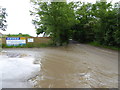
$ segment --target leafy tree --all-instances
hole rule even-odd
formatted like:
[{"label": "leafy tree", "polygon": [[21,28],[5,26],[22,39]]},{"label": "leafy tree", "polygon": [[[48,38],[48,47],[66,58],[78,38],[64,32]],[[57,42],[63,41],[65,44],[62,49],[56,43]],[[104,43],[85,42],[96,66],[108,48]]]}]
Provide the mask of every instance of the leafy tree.
[{"label": "leafy tree", "polygon": [[34,19],[34,24],[35,24],[37,28],[37,32],[38,34],[41,33],[45,32],[51,36],[54,44],[57,45],[59,45],[68,44],[70,35],[70,29],[72,25],[76,22],[75,18],[74,11],[70,6],[72,5],[70,4],[65,3],[67,2],[53,2],[47,3],[49,2],[45,3],[47,2],[36,2],[36,4],[40,7],[38,8],[37,9],[36,14],[38,15],[39,19],[35,20]]},{"label": "leafy tree", "polygon": [[95,41],[99,43],[99,44],[113,46],[120,46],[120,36],[119,31],[120,33],[119,24],[119,19],[120,13],[118,13],[120,9],[118,4],[117,2],[114,8],[111,3],[103,2],[99,1],[98,3],[98,0],[95,4],[87,3],[88,4],[82,3],[78,3],[76,4],[77,8],[75,13],[77,21],[78,19],[79,21],[80,22],[76,24],[72,27],[73,33],[73,39],[83,43],[84,42],[88,42]]},{"label": "leafy tree", "polygon": [[119,17],[118,12],[119,9],[117,8],[113,8],[112,4],[111,3],[103,2],[96,2],[93,6],[93,13],[94,13],[93,15],[97,18],[98,18],[97,22],[99,22],[95,25],[94,29],[95,35],[95,41],[96,41],[101,44],[105,45],[114,46],[119,46],[118,43],[119,39],[120,41],[119,36],[120,35],[119,32],[120,30],[118,29],[119,25],[118,27],[119,21],[118,22]]},{"label": "leafy tree", "polygon": [[106,34],[108,30],[109,25],[108,24],[109,16],[112,16],[108,14],[110,13],[112,8],[111,7],[111,3],[103,2],[95,2],[97,3],[93,4],[92,11],[93,9],[93,14],[98,20],[97,19],[98,23],[97,22],[96,27],[94,29],[96,36],[95,34],[96,41],[100,43],[100,44],[104,44],[106,36]]},{"label": "leafy tree", "polygon": [[114,35],[114,39],[118,47],[120,47],[120,3],[118,1],[117,4],[116,2],[113,10],[115,13],[115,20],[114,23],[115,21],[114,29],[115,27]]},{"label": "leafy tree", "polygon": [[80,42],[85,42],[92,41],[94,36],[93,35],[92,27],[93,27],[94,20],[92,16],[91,15],[91,5],[93,4],[87,3],[87,4],[79,2],[77,4],[78,9],[77,7],[77,9],[75,13],[76,13],[76,19],[80,22],[78,23],[72,27],[73,31],[73,38],[74,40],[78,40]]},{"label": "leafy tree", "polygon": [[72,2],[68,3],[64,2],[44,2],[37,0],[32,0],[33,4],[35,5],[34,12],[31,12],[32,15],[35,15],[36,18],[33,21],[34,26],[35,24],[37,36],[38,34],[45,32],[46,34],[50,34],[50,37],[52,37],[53,43],[56,45],[62,45],[66,43],[67,44],[70,38],[83,43],[94,41],[102,45],[115,46],[119,47],[120,45],[120,7],[119,3],[116,3],[114,7],[111,3],[107,3],[106,0],[97,1],[95,4],[78,2]]},{"label": "leafy tree", "polygon": [[5,31],[7,26],[6,23],[7,22],[6,19],[7,13],[6,12],[6,8],[4,8],[0,7],[0,29],[4,31]]}]

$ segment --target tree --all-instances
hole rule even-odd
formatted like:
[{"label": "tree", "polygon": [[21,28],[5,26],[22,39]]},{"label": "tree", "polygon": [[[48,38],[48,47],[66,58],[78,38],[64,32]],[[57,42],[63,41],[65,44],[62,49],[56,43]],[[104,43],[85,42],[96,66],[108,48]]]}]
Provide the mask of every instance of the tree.
[{"label": "tree", "polygon": [[7,22],[6,19],[7,13],[6,12],[6,8],[4,8],[0,7],[0,29],[4,31],[5,31],[7,27],[6,22]]},{"label": "tree", "polygon": [[93,12],[93,16],[97,18],[99,20],[96,20],[97,22],[94,28],[93,27],[95,34],[95,40],[93,41],[96,41],[101,44],[103,45],[114,46],[118,46],[116,47],[120,46],[120,37],[119,39],[120,35],[119,22],[119,15],[120,17],[118,3],[117,3],[114,8],[113,5],[111,3],[103,2],[95,2],[97,3],[93,4],[92,10]]},{"label": "tree", "polygon": [[[94,4],[89,3],[73,2],[69,3],[63,2],[42,2],[38,0],[34,0],[33,4],[37,5],[34,12],[32,12],[36,17],[36,18],[33,22],[36,28],[37,34],[43,33],[44,32],[48,34],[52,37],[53,43],[56,45],[62,45],[65,43],[67,44],[69,40],[69,38],[71,38],[82,43],[90,42],[94,42],[94,41],[102,45],[112,46],[116,46],[119,47],[120,45],[120,20],[119,22],[120,16],[120,7],[119,3],[116,3],[114,7],[113,6],[111,3],[107,3],[106,0],[102,0],[98,1]],[[56,0],[52,0],[54,1]]]},{"label": "tree", "polygon": [[36,27],[38,34],[44,32],[45,32],[51,36],[53,41],[53,44],[56,45],[60,46],[64,44],[68,44],[70,35],[69,36],[70,32],[70,29],[71,27],[76,21],[74,13],[74,11],[71,7],[71,4],[67,4],[66,2],[53,2],[47,3],[49,2],[45,3],[47,2],[37,2],[39,1],[35,2],[36,1],[32,2],[37,5],[38,5],[39,8],[36,8],[36,12],[35,16],[37,13],[37,17],[40,19],[36,19],[35,18],[34,23],[36,26]]},{"label": "tree", "polygon": [[91,10],[92,4],[90,3],[85,4],[85,3],[78,2],[76,3],[77,9],[75,13],[76,17],[76,19],[80,22],[78,23],[72,27],[73,31],[73,39],[83,43],[84,42],[92,41],[93,39],[93,34],[94,36],[92,29],[94,21],[94,19],[91,15]]},{"label": "tree", "polygon": [[117,46],[120,47],[120,2],[117,2],[117,4],[116,2],[113,10],[115,14],[115,22],[114,20],[115,24],[115,28],[114,26],[115,29],[114,34],[114,39],[116,43]]},{"label": "tree", "polygon": [[111,15],[114,13],[112,13],[112,9],[111,5],[112,7],[111,3],[103,2],[95,2],[97,3],[93,4],[92,11],[93,11],[93,15],[96,19],[97,17],[97,22],[98,22],[94,28],[95,36],[95,40],[101,44],[107,44],[107,38],[106,38],[108,31],[111,31],[109,30],[108,30],[110,26],[109,23],[110,16],[111,18],[115,18],[113,16],[115,15]]}]

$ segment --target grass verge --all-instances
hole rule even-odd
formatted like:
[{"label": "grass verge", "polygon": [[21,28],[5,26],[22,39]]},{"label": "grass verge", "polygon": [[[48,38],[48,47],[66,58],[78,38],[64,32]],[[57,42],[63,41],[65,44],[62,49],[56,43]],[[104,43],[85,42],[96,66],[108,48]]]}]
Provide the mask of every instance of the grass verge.
[{"label": "grass verge", "polygon": [[2,44],[2,48],[35,48],[48,47],[53,46],[49,43],[45,43],[35,44],[30,43],[32,44],[21,45],[15,46],[7,46],[6,44]]},{"label": "grass verge", "polygon": [[102,45],[96,42],[89,42],[91,43],[87,43],[90,45],[99,47],[104,48],[110,49],[113,50],[120,50],[120,48],[112,46],[110,46]]}]

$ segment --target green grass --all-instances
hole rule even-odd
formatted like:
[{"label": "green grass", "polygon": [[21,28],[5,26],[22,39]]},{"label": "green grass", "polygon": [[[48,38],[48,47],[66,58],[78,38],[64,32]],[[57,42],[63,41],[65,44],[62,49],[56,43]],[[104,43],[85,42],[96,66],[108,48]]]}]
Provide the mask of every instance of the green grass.
[{"label": "green grass", "polygon": [[104,48],[110,49],[113,50],[120,50],[120,48],[112,46],[110,46],[102,45],[96,42],[89,42],[91,43],[87,43],[90,45],[99,47]]},{"label": "green grass", "polygon": [[50,43],[46,44],[47,43],[43,43],[39,44],[28,44],[24,45],[20,46],[22,45],[16,46],[7,46],[6,44],[2,44],[2,48],[35,48],[48,47],[52,46]]}]

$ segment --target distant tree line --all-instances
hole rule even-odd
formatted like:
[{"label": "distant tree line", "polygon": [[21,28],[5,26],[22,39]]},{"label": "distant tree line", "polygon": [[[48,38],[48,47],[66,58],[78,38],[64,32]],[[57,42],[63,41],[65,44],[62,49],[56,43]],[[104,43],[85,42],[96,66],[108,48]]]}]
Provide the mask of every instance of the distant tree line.
[{"label": "distant tree line", "polygon": [[33,37],[28,34],[24,34],[20,33],[18,34],[6,34],[2,35],[3,38],[8,37]]},{"label": "distant tree line", "polygon": [[28,34],[24,34],[20,33],[18,34],[8,34],[5,36],[10,37],[33,37]]},{"label": "distant tree line", "polygon": [[119,2],[116,2],[113,6],[110,1],[110,3],[98,1],[94,4],[90,3],[74,2],[66,3],[68,2],[42,2],[39,0],[31,0],[32,4],[34,4],[34,7],[32,11],[31,10],[31,15],[34,15],[35,17],[34,21],[33,19],[33,23],[35,26],[37,35],[38,35],[44,32],[47,34],[50,34],[50,37],[52,37],[53,44],[56,45],[61,45],[68,44],[70,38],[71,39],[81,42],[81,43],[96,42],[102,45],[104,45],[120,47],[120,6]]}]

